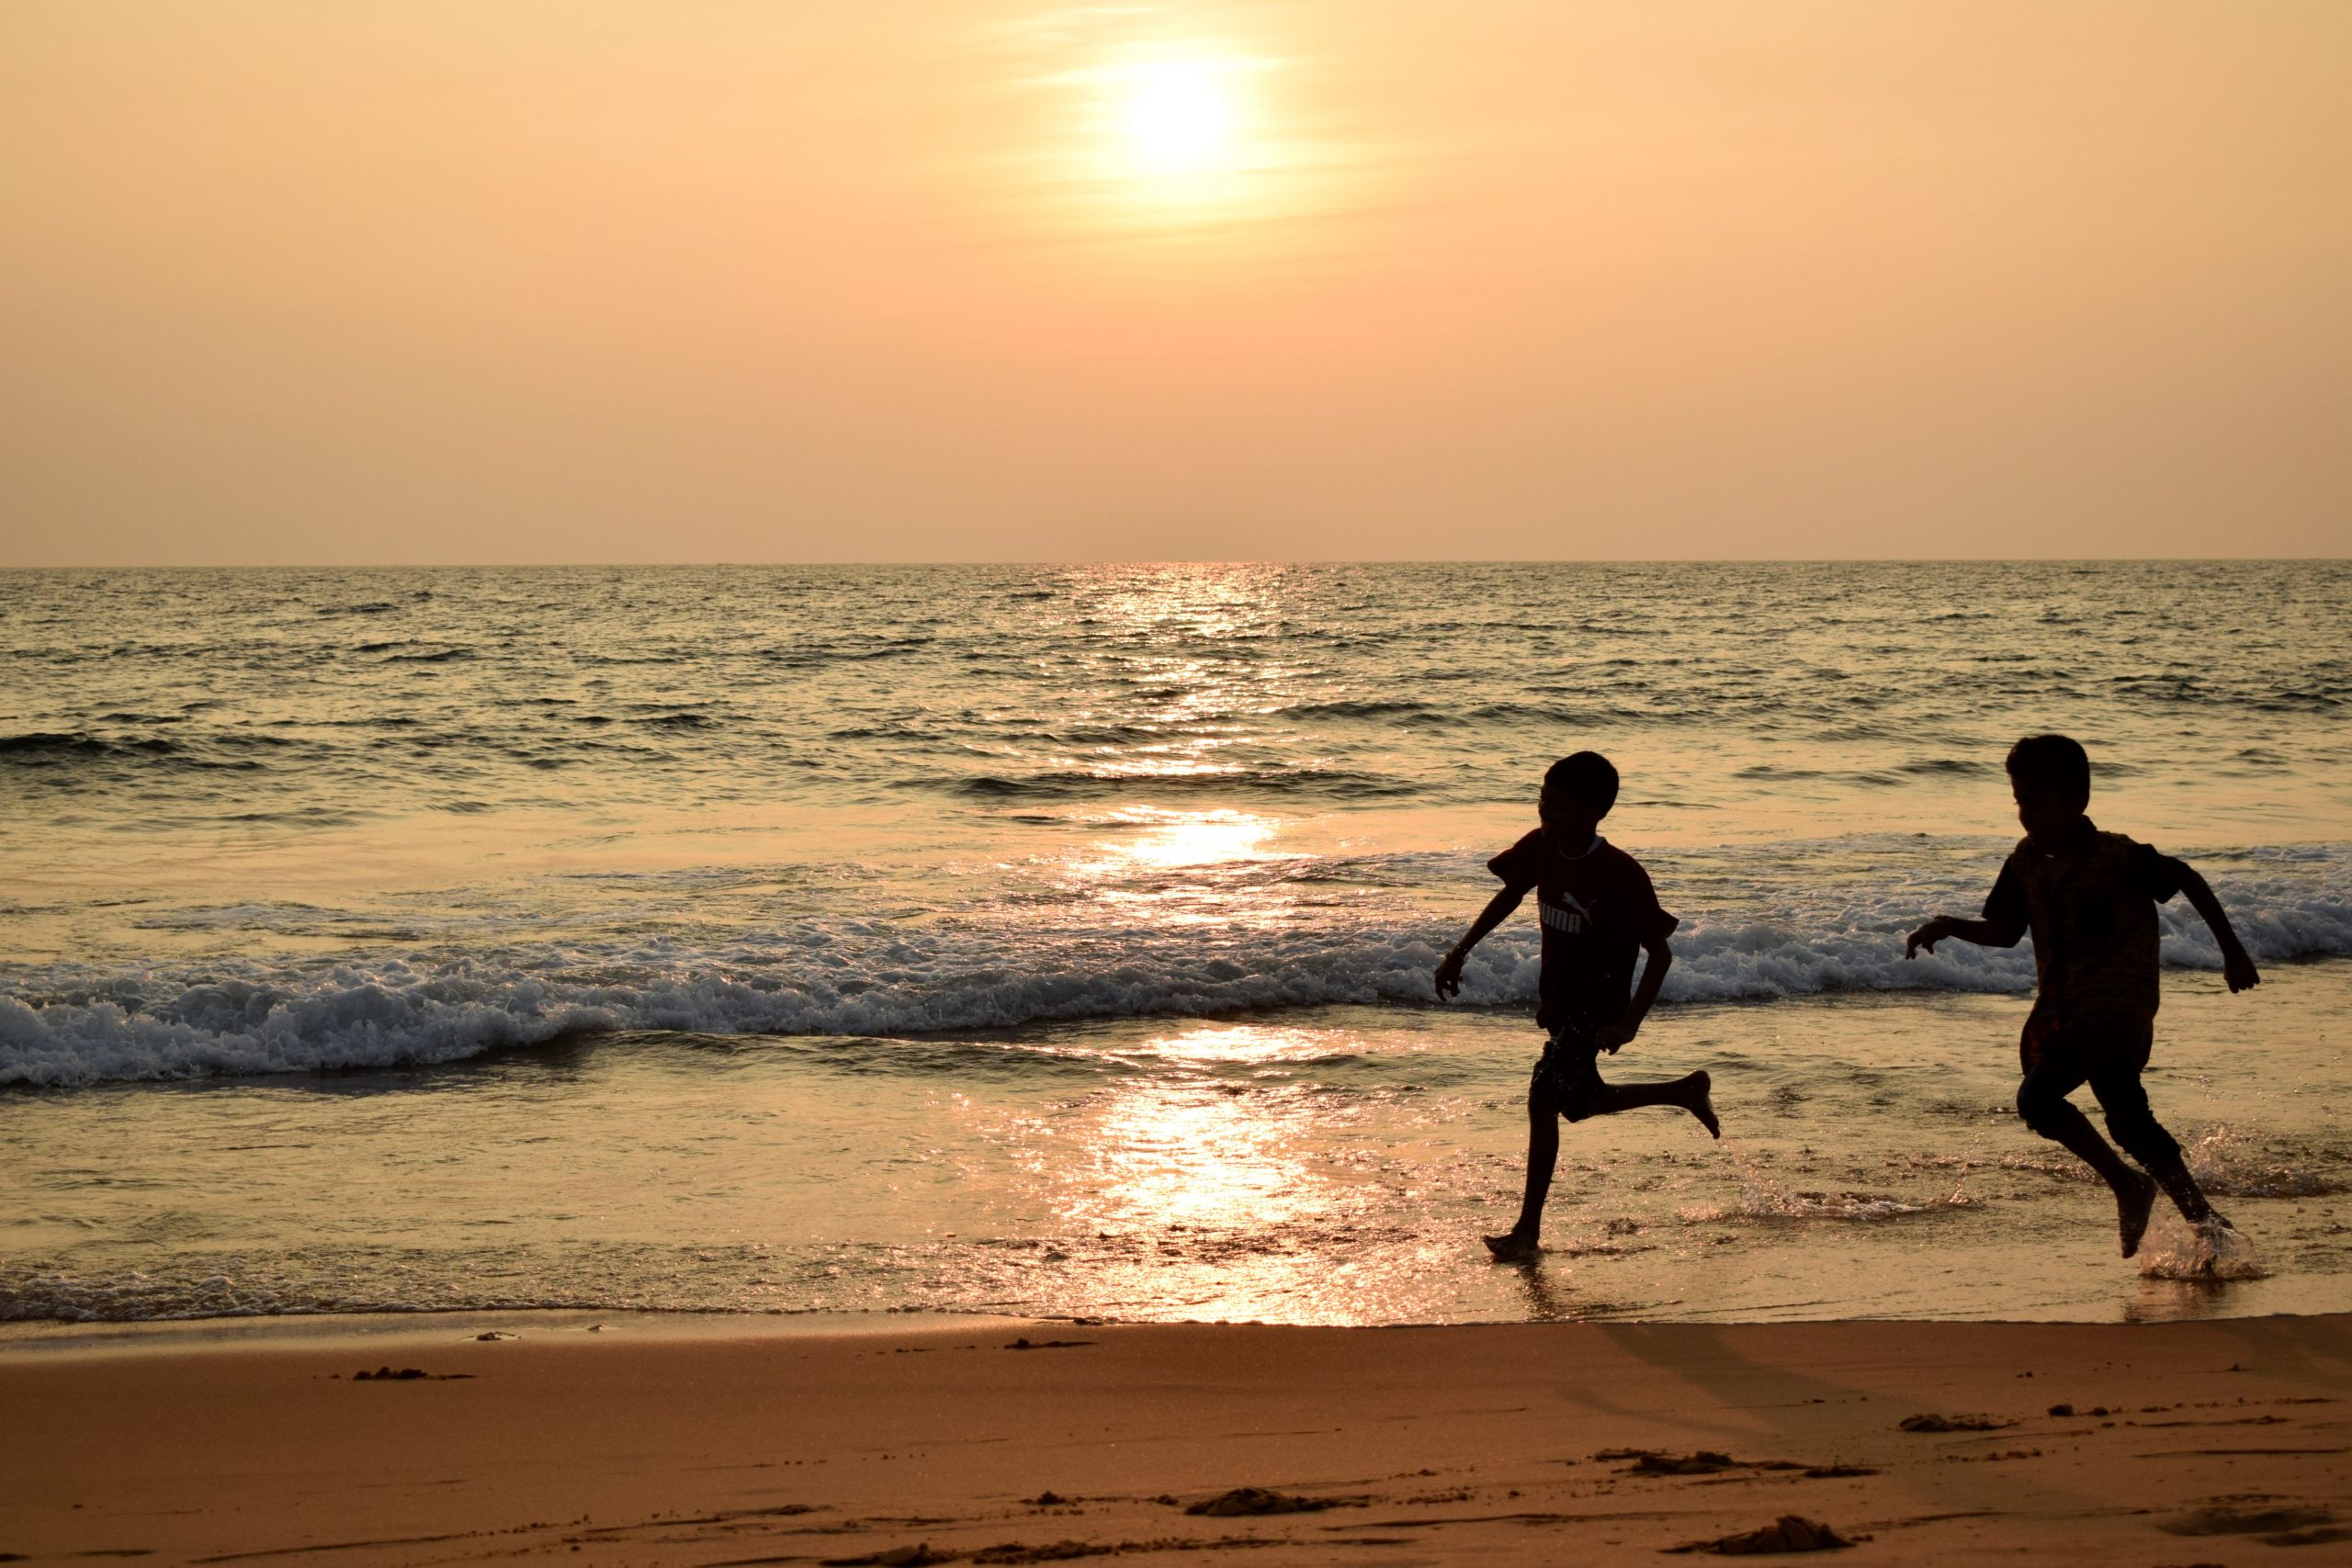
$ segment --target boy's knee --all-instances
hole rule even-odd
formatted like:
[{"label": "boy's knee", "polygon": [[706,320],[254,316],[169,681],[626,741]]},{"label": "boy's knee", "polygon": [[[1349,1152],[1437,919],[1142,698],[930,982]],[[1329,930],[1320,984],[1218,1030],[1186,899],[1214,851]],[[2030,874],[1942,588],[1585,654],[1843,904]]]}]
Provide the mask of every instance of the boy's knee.
[{"label": "boy's knee", "polygon": [[2064,1096],[2051,1093],[2030,1080],[2020,1086],[2016,1097],[2016,1109],[2019,1117],[2032,1131],[2045,1137],[2056,1138],[2069,1106]]},{"label": "boy's knee", "polygon": [[2055,1093],[2046,1085],[2025,1079],[2018,1088],[2018,1118],[2042,1137],[2064,1144],[2068,1124],[2083,1115],[2063,1093]]}]

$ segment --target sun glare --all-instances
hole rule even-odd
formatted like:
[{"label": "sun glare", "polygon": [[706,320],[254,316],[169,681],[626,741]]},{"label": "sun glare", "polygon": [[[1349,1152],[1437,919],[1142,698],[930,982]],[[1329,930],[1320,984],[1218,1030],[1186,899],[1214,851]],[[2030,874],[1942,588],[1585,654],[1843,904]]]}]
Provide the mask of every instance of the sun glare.
[{"label": "sun glare", "polygon": [[1131,82],[1124,125],[1133,152],[1142,166],[1157,172],[1197,173],[1219,163],[1226,152],[1235,126],[1235,107],[1221,71],[1203,62],[1169,62],[1138,69]]},{"label": "sun glare", "polygon": [[[1301,133],[1313,104],[1302,105],[1293,62],[1233,39],[1089,40],[1083,51],[1092,62],[1030,78],[1055,94],[1037,164],[1036,208],[1080,225],[1121,233],[1128,254],[1184,255],[1187,265],[1213,256],[1267,259],[1312,228],[1294,221],[1332,206],[1329,151]],[[1260,220],[1292,220],[1285,227]]]}]

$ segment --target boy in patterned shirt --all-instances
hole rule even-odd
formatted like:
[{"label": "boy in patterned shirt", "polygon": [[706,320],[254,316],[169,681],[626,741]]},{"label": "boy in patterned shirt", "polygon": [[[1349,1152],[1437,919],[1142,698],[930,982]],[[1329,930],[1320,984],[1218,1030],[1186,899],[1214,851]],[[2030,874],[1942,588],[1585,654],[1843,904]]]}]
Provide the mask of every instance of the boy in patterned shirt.
[{"label": "boy in patterned shirt", "polygon": [[[1488,863],[1503,886],[1436,970],[1433,984],[1440,998],[1458,997],[1464,963],[1474,946],[1518,908],[1531,888],[1538,894],[1542,930],[1538,1023],[1550,1036],[1530,1086],[1528,1171],[1520,1217],[1510,1232],[1484,1239],[1497,1260],[1518,1261],[1534,1258],[1559,1143],[1555,1117],[1573,1122],[1646,1106],[1666,1105],[1688,1110],[1713,1136],[1721,1137],[1704,1070],[1668,1082],[1613,1085],[1602,1081],[1595,1066],[1599,1052],[1614,1053],[1634,1037],[1657,998],[1672,957],[1666,939],[1679,922],[1660,908],[1648,875],[1637,861],[1599,837],[1597,825],[1613,806],[1620,780],[1612,763],[1587,750],[1560,760],[1548,769],[1539,798],[1540,827]],[[1636,952],[1647,953],[1637,989],[1633,985]]]},{"label": "boy in patterned shirt", "polygon": [[[2091,781],[2086,752],[2070,737],[2041,734],[2018,740],[2006,761],[2024,836],[2006,862],[1978,920],[1939,916],[1908,935],[1905,958],[1949,938],[2006,949],[2031,931],[2039,990],[2019,1043],[2024,1077],[2017,1097],[2018,1112],[2033,1131],[2075,1153],[2105,1179],[2116,1196],[2122,1257],[2137,1252],[2160,1187],[2189,1223],[2225,1227],[2188,1169],[2176,1139],[2154,1119],[2141,1077],[2150,1056],[2159,997],[2157,905],[2183,893],[2213,931],[2232,993],[2257,985],[2260,977],[2210,886],[2188,865],[2124,836],[2098,831],[2086,814]],[[2114,1138],[2145,1171],[2132,1169],[2066,1097],[2087,1081]]]}]

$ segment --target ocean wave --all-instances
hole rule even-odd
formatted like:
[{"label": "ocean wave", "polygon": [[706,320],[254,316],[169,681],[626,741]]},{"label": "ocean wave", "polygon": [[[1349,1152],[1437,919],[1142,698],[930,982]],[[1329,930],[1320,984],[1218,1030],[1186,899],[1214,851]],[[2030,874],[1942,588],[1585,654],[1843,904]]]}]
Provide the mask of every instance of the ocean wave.
[{"label": "ocean wave", "polygon": [[[1998,772],[1998,763],[1980,759],[1932,758],[1917,760],[1898,764],[1895,771],[1909,775],[1939,775],[1984,776]],[[2111,767],[2104,771],[2112,772],[2117,771]]]},{"label": "ocean wave", "polygon": [[[434,1065],[585,1033],[621,1031],[887,1037],[1120,1018],[1200,1017],[1316,1005],[1433,1005],[1430,975],[1459,928],[1430,919],[1395,927],[1330,910],[1311,923],[1257,925],[1236,921],[1134,930],[1077,923],[1039,925],[1035,903],[1015,903],[953,922],[812,921],[701,952],[664,938],[636,945],[508,946],[431,964],[396,956],[303,969],[293,961],[231,960],[208,968],[24,971],[0,990],[0,1085],[50,1086]],[[1888,904],[1798,920],[1694,918],[1675,936],[1668,1003],[1758,1003],[1836,993],[1952,992],[2022,995],[2035,983],[2030,944],[1994,951],[1955,942],[1906,961],[1901,934],[1915,912]],[[2320,892],[2263,899],[2231,892],[2237,927],[2258,961],[2352,953],[2352,902]],[[1541,969],[1537,932],[1525,922],[1489,937],[1465,965],[1462,1002],[1489,1008],[1532,1007]],[[2201,925],[2167,908],[2163,955],[2171,967],[2218,968],[2220,960]],[[236,930],[283,924],[279,913],[240,906],[203,912],[209,926]]]},{"label": "ocean wave", "polygon": [[1098,769],[1051,769],[1021,775],[986,773],[955,777],[927,777],[899,781],[899,788],[944,789],[959,795],[984,800],[1073,800],[1144,793],[1163,795],[1221,792],[1302,795],[1339,800],[1399,797],[1420,794],[1419,786],[1405,781],[1361,772],[1310,768],[1231,768],[1177,773]]},{"label": "ocean wave", "polygon": [[300,744],[286,738],[259,732],[212,732],[202,735],[109,737],[87,731],[37,732],[0,737],[0,766],[58,771],[68,775],[84,769],[141,768],[170,772],[255,771],[266,766],[261,758],[283,752]]},{"label": "ocean wave", "polygon": [[1411,700],[1364,699],[1320,701],[1294,704],[1272,709],[1272,716],[1296,719],[1317,718],[1412,718],[1432,713],[1431,705]]},{"label": "ocean wave", "polygon": [[0,737],[0,761],[29,766],[43,766],[90,761],[172,755],[180,749],[172,741],[162,738],[141,738],[114,741],[83,731],[69,732],[35,732]]}]

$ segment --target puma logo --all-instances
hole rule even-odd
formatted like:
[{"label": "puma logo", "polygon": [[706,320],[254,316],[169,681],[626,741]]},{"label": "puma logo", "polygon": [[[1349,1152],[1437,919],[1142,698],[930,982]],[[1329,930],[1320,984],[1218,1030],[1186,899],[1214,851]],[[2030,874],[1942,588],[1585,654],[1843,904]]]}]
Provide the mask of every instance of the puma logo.
[{"label": "puma logo", "polygon": [[1557,901],[1539,895],[1542,923],[1546,927],[1569,933],[1580,933],[1593,918],[1594,911],[1570,894],[1563,892]]}]

